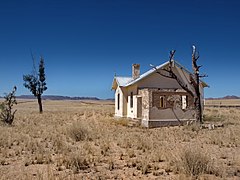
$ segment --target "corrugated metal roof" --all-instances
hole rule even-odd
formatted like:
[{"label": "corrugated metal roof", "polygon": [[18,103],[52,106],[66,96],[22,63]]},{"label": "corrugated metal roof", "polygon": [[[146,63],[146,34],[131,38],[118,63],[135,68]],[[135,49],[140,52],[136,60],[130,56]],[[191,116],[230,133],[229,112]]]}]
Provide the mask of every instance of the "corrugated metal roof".
[{"label": "corrugated metal roof", "polygon": [[126,86],[129,82],[133,81],[133,78],[131,77],[115,77],[116,80],[119,86]]}]

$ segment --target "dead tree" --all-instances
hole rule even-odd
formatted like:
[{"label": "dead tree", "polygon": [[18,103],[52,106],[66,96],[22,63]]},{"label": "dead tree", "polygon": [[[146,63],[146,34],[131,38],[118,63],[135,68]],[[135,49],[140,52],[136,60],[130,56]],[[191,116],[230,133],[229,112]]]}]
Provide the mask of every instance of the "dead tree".
[{"label": "dead tree", "polygon": [[196,117],[197,122],[202,123],[203,123],[202,114],[201,96],[200,89],[200,78],[206,76],[200,76],[199,73],[200,66],[197,65],[197,61],[199,58],[199,54],[196,50],[196,48],[197,47],[193,46],[192,59],[192,64],[193,74],[189,73],[189,78],[191,87],[188,86],[188,84],[184,83],[173,70],[173,65],[174,61],[173,58],[176,51],[175,50],[171,51],[170,50],[169,65],[167,68],[162,69],[158,69],[155,67],[154,67],[157,73],[164,77],[175,79],[177,82],[182,88],[183,89],[193,97],[194,101],[194,107],[193,107],[195,111]]},{"label": "dead tree", "polygon": [[197,61],[199,58],[199,54],[196,50],[195,46],[193,46],[192,59],[192,63],[193,75],[190,75],[191,84],[192,84],[194,91],[195,89],[194,96],[194,103],[196,114],[196,119],[201,123],[203,123],[202,114],[201,95],[200,90],[200,80],[199,69],[202,67],[197,65]]}]

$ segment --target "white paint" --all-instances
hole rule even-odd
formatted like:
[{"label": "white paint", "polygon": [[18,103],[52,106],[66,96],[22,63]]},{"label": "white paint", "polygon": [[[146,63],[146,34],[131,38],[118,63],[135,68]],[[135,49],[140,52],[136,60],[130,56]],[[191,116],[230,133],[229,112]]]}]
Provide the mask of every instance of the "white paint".
[{"label": "white paint", "polygon": [[[126,116],[127,107],[126,106],[127,103],[125,93],[126,95],[125,91],[126,91],[125,89],[118,86],[115,92],[115,116],[118,117],[122,117]],[[118,107],[118,93],[120,97],[119,100],[119,110]]]},{"label": "white paint", "polygon": [[182,96],[182,109],[186,109],[187,107],[187,96],[185,95],[186,96]]}]

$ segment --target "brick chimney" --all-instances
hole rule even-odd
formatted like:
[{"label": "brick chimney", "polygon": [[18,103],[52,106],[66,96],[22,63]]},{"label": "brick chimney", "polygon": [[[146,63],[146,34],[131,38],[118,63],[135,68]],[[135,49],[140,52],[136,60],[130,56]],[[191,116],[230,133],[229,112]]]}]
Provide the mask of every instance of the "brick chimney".
[{"label": "brick chimney", "polygon": [[135,79],[139,77],[140,75],[140,64],[133,64],[132,67],[132,78]]}]

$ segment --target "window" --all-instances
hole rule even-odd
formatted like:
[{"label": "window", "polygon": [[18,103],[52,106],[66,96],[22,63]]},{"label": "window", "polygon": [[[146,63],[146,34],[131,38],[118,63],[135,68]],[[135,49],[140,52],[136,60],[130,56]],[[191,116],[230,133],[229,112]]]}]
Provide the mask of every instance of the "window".
[{"label": "window", "polygon": [[133,92],[131,92],[130,101],[130,107],[133,108]]},{"label": "window", "polygon": [[160,108],[164,108],[164,97],[162,96],[160,96],[160,101],[159,106]]},{"label": "window", "polygon": [[120,94],[118,92],[117,99],[117,108],[119,111],[120,107]]}]

